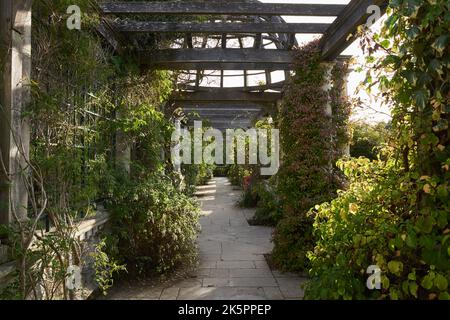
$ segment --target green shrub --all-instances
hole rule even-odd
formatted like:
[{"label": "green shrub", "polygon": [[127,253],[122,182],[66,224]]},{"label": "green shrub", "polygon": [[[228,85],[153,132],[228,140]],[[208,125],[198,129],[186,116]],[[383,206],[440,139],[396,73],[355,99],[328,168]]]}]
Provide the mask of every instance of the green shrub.
[{"label": "green shrub", "polygon": [[309,261],[307,257],[308,251],[312,248],[314,244],[313,229],[312,225],[313,221],[310,217],[302,216],[288,216],[279,221],[274,233],[274,241],[273,260],[278,268],[284,271],[296,272],[305,270],[305,267],[309,265]]},{"label": "green shrub", "polygon": [[[342,163],[343,168],[351,182],[348,190],[340,193],[339,197],[331,202],[317,206],[314,226],[317,242],[313,252],[309,254],[312,265],[311,273],[312,279],[306,286],[306,297],[310,299],[354,299],[375,298],[408,299],[448,298],[449,256],[449,237],[444,235],[448,225],[449,211],[439,206],[430,212],[415,212],[415,194],[426,185],[426,180],[415,186],[410,177],[404,178],[393,160],[386,164],[382,162],[371,162],[365,158]],[[372,265],[376,265],[382,270],[382,291],[369,291],[365,285],[368,277],[367,268]],[[434,197],[445,199],[443,188],[440,193],[439,189]]]},{"label": "green shrub", "polygon": [[259,197],[258,198],[258,194],[255,190],[255,186],[250,185],[250,186],[244,189],[240,199],[238,203],[239,206],[243,208],[254,208],[257,206]]},{"label": "green shrub", "polygon": [[377,159],[378,154],[381,147],[383,143],[387,142],[387,140],[389,133],[388,125],[385,123],[380,123],[373,125],[366,123],[361,122],[353,124],[353,137],[350,150],[351,156],[356,158],[363,157],[373,160]]},{"label": "green shrub", "polygon": [[282,216],[281,207],[278,197],[276,194],[276,187],[272,185],[271,181],[262,180],[257,186],[258,203],[258,207],[252,220],[252,223],[256,225],[272,226],[275,227],[280,220]]},{"label": "green shrub", "polygon": [[234,186],[238,186],[242,187],[243,186],[244,178],[252,175],[252,171],[246,166],[244,165],[240,165],[234,164],[236,165],[230,165],[228,168],[228,172],[227,174],[231,184]]},{"label": "green shrub", "polygon": [[214,176],[217,177],[227,177],[228,173],[228,167],[226,166],[216,166],[214,170]]},{"label": "green shrub", "polygon": [[193,186],[193,187],[201,185],[205,185],[209,180],[213,178],[213,174],[215,166],[213,165],[204,164],[198,165],[193,164],[189,165],[182,165],[182,171],[185,178],[185,182],[187,186]]},{"label": "green shrub", "polygon": [[118,182],[114,199],[111,207],[113,224],[113,232],[117,238],[118,251],[121,259],[125,262],[130,273],[144,274],[163,273],[173,270],[180,266],[189,266],[195,263],[197,254],[196,247],[196,239],[199,228],[199,209],[198,204],[173,186],[171,179],[161,172],[155,172],[147,177],[135,180],[140,182],[134,182],[127,179]]}]

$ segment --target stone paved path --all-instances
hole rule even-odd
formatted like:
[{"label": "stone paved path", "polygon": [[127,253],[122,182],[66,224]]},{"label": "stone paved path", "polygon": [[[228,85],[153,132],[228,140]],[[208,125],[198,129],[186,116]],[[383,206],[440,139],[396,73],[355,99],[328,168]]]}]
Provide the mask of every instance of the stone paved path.
[{"label": "stone paved path", "polygon": [[248,225],[247,219],[254,214],[254,210],[246,210],[235,207],[241,193],[242,192],[232,187],[226,178],[215,178],[207,185],[198,188],[198,196],[202,203],[203,212],[201,219],[202,231],[198,240],[200,255],[200,265],[192,278],[154,286],[143,285],[126,288],[120,286],[112,290],[106,299],[133,299],[196,300],[209,299],[213,300],[300,299],[304,296],[300,286],[305,280],[293,274],[285,274],[270,270],[263,255],[271,252],[272,248],[271,238],[272,228],[253,226]]}]

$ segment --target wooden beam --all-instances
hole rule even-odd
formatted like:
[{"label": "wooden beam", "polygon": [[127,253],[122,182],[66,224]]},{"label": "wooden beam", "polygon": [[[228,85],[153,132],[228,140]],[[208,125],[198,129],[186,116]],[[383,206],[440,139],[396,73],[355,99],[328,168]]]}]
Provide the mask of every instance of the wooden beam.
[{"label": "wooden beam", "polygon": [[109,23],[105,21],[104,21],[98,25],[96,29],[99,34],[106,40],[113,50],[118,52],[120,53],[122,52],[121,43],[117,35],[117,30]]},{"label": "wooden beam", "polygon": [[333,60],[355,40],[355,37],[349,37],[350,35],[354,35],[357,30],[358,26],[365,24],[372,13],[366,13],[370,5],[378,5],[381,9],[381,14],[385,13],[388,1],[386,0],[352,0],[334,22],[329,27],[321,41],[322,53],[323,60]]},{"label": "wooden beam", "polygon": [[264,22],[258,23],[199,23],[187,23],[139,21],[121,21],[115,23],[115,30],[122,32],[145,33],[212,33],[216,34],[229,33],[235,34],[244,33],[288,33],[293,34],[297,33],[310,34],[320,34],[325,32],[331,24],[315,23],[268,23]]},{"label": "wooden beam", "polygon": [[181,70],[291,70],[294,66],[294,60],[291,52],[286,50],[264,49],[226,49],[215,48],[211,49],[168,49],[149,52],[141,52],[139,59],[141,64],[149,66],[156,69]]},{"label": "wooden beam", "polygon": [[[285,81],[278,81],[280,82],[276,82],[269,85],[268,84],[255,86],[251,86],[239,88],[228,88],[226,87],[221,90],[225,91],[229,91],[236,92],[234,91],[250,92],[254,92],[270,90],[281,90],[285,85]],[[212,88],[210,87],[200,87],[202,86],[197,87],[190,85],[178,85],[179,89],[181,89],[187,91],[208,91]]]},{"label": "wooden beam", "polygon": [[168,1],[166,2],[116,2],[99,4],[100,8],[104,14],[136,14],[159,15],[187,15],[191,14],[204,15],[254,15],[271,16],[275,15],[300,16],[338,16],[345,7],[345,5],[311,4],[262,3],[256,3],[228,1],[219,2],[215,1],[195,2]]},{"label": "wooden beam", "polygon": [[282,98],[281,93],[267,92],[244,92],[236,90],[235,92],[231,91],[223,91],[219,88],[212,88],[208,91],[194,92],[175,92],[172,97],[172,101],[203,102],[231,101],[261,102],[275,102]]}]

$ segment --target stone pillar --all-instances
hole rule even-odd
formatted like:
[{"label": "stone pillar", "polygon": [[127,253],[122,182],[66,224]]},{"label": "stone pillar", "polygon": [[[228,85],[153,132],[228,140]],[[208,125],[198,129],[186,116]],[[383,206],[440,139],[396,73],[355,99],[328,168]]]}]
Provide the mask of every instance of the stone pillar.
[{"label": "stone pillar", "polygon": [[[327,93],[327,102],[324,107],[325,111],[325,115],[330,119],[328,119],[330,126],[331,126],[333,122],[333,114],[330,96],[329,97],[329,93],[332,88],[333,84],[332,80],[332,76],[331,74],[334,66],[334,62],[324,62],[322,63],[326,71],[325,76],[325,81],[324,85],[322,89]],[[332,155],[334,152],[334,150],[330,150],[329,155],[329,166],[328,168],[330,172],[331,175],[333,171],[333,162]],[[333,136],[330,136],[330,141],[333,142]],[[333,145],[333,143],[330,144]]]},{"label": "stone pillar", "polygon": [[2,71],[0,77],[0,147],[2,161],[7,172],[1,167],[0,172],[0,223],[10,223],[13,219],[12,213],[15,212],[19,219],[25,219],[27,215],[28,194],[23,178],[27,171],[27,161],[29,154],[29,143],[30,137],[28,121],[22,116],[30,100],[30,89],[28,83],[31,71],[31,6],[32,0],[1,0],[0,5],[0,67]]},{"label": "stone pillar", "polygon": [[[348,92],[348,79],[350,74],[353,70],[352,69],[348,69],[344,76],[343,81],[342,93],[343,97],[348,98],[349,93]],[[350,152],[351,144],[351,140],[349,140],[347,144],[343,145],[341,150],[340,151],[342,156],[347,158],[350,157],[351,153]],[[348,126],[347,130],[349,131],[350,129]],[[347,60],[346,63],[349,63],[349,60]]]},{"label": "stone pillar", "polygon": [[[334,67],[334,63],[330,62],[324,62],[323,65],[326,70],[325,79],[325,83],[323,87],[323,91],[329,92],[332,88],[333,84],[332,80],[332,76],[331,74]],[[329,97],[327,103],[325,106],[325,114],[331,118],[333,115],[331,103],[331,99]]]}]

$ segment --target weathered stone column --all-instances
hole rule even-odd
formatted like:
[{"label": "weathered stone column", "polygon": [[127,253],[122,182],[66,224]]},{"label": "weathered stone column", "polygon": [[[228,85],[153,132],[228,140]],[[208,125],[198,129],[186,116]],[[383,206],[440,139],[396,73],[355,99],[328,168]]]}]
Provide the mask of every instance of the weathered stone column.
[{"label": "weathered stone column", "polygon": [[[326,105],[324,107],[325,111],[325,115],[330,119],[325,119],[329,121],[329,125],[332,126],[333,122],[333,111],[331,102],[331,98],[329,94],[333,86],[332,77],[332,71],[334,67],[334,62],[324,62],[322,63],[326,71],[325,76],[325,85],[324,83],[323,90],[327,93],[327,97],[328,96]],[[330,157],[329,158],[329,166],[330,174],[332,173],[333,169],[333,162],[332,155],[334,152],[334,150],[330,150],[329,153]],[[331,144],[332,146],[333,144],[333,136],[330,136]]]},{"label": "weathered stone column", "polygon": [[24,111],[30,101],[30,89],[28,83],[31,71],[31,6],[32,0],[1,0],[0,5],[0,67],[2,71],[0,78],[0,144],[1,156],[4,167],[0,169],[0,223],[10,223],[13,219],[12,213],[15,212],[19,219],[25,219],[27,215],[28,194],[23,178],[27,173],[27,161],[29,154],[29,143],[30,137],[28,120],[23,117]]},{"label": "weathered stone column", "polygon": [[[350,73],[354,71],[352,69],[348,69],[346,73],[344,74],[342,90],[342,96],[346,98],[349,96],[348,87],[348,81]],[[351,153],[350,154],[351,148],[351,140],[349,139],[347,143],[342,146],[340,151],[342,156],[347,158],[350,157]],[[343,62],[345,63],[349,63],[349,59]],[[348,126],[347,130],[349,131],[350,129]]]}]

